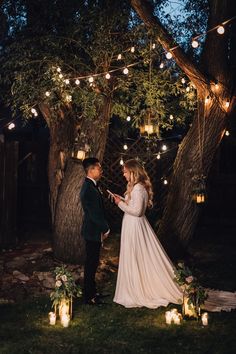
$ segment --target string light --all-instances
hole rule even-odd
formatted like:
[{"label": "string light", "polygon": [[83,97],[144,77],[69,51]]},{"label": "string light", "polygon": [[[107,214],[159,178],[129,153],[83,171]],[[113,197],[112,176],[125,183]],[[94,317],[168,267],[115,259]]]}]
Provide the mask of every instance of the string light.
[{"label": "string light", "polygon": [[36,118],[38,115],[38,114],[35,108],[31,108],[31,112]]},{"label": "string light", "polygon": [[197,40],[193,40],[192,42],[192,46],[193,48],[197,48],[199,46],[199,42]]},{"label": "string light", "polygon": [[49,97],[50,96],[50,92],[48,91],[45,92],[46,97]]},{"label": "string light", "polygon": [[164,151],[168,150],[167,149],[167,147],[164,143],[164,146],[163,144],[161,149]]},{"label": "string light", "polygon": [[229,108],[230,104],[230,102],[228,101],[225,102],[225,107],[228,108]]},{"label": "string light", "polygon": [[172,58],[172,53],[171,52],[167,52],[166,55],[166,57],[168,60]]},{"label": "string light", "polygon": [[57,72],[61,73],[59,72],[61,72],[61,68],[59,67],[57,67]]},{"label": "string light", "polygon": [[121,166],[124,165],[124,161],[122,157],[120,160],[120,164]]},{"label": "string light", "polygon": [[111,76],[108,72],[105,76],[105,78],[109,80],[111,77]]},{"label": "string light", "polygon": [[70,82],[69,79],[65,79],[64,81],[66,85],[67,83],[67,86]]},{"label": "string light", "polygon": [[122,55],[120,54],[118,54],[117,59],[117,60],[121,60],[122,59]]},{"label": "string light", "polygon": [[71,102],[72,100],[72,96],[70,95],[66,95],[66,100],[67,102]]},{"label": "string light", "polygon": [[230,133],[227,129],[225,132],[226,137],[227,136],[231,135],[230,134]]},{"label": "string light", "polygon": [[124,144],[123,147],[124,150],[127,150],[128,148],[127,144]]},{"label": "string light", "polygon": [[186,88],[187,93],[188,92],[190,91],[190,87],[188,85]]},{"label": "string light", "polygon": [[15,124],[14,123],[11,123],[8,125],[8,129],[11,130],[15,128]]},{"label": "string light", "polygon": [[75,82],[76,85],[80,85],[80,80],[78,79],[76,79]]},{"label": "string light", "polygon": [[156,157],[158,160],[162,157],[161,156],[159,152]]},{"label": "string light", "polygon": [[91,75],[88,80],[90,82],[88,83],[93,83],[94,79]]},{"label": "string light", "polygon": [[123,69],[123,72],[126,76],[129,72],[129,71],[127,67]]},{"label": "string light", "polygon": [[130,50],[133,54],[135,51],[135,47],[133,45]]},{"label": "string light", "polygon": [[61,79],[63,78],[63,74],[61,72],[59,75],[60,80]]},{"label": "string light", "polygon": [[126,119],[128,122],[131,121],[131,117],[129,116],[128,115]]},{"label": "string light", "polygon": [[182,84],[185,84],[186,82],[185,78],[182,78],[181,81]]},{"label": "string light", "polygon": [[163,69],[164,67],[164,63],[161,63],[159,66],[160,69]]},{"label": "string light", "polygon": [[166,178],[163,180],[163,184],[166,185],[168,184],[168,180]]},{"label": "string light", "polygon": [[224,34],[225,30],[225,29],[221,24],[219,27],[218,25],[217,32],[217,33],[221,35]]},{"label": "string light", "polygon": [[169,120],[173,120],[174,118],[175,117],[171,114],[169,118],[171,119]]},{"label": "string light", "polygon": [[156,48],[156,44],[154,42],[152,45],[152,49],[155,49]]}]

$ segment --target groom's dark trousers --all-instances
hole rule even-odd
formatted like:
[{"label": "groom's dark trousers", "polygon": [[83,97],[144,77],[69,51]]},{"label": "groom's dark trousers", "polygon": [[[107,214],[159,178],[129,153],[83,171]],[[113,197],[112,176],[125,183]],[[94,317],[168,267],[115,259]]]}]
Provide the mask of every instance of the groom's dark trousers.
[{"label": "groom's dark trousers", "polygon": [[97,292],[95,278],[96,273],[99,262],[101,243],[101,237],[102,233],[108,232],[109,228],[108,224],[105,218],[105,213],[101,194],[93,181],[86,177],[81,189],[80,196],[82,206],[84,213],[84,217],[82,227],[82,234],[85,240],[85,244],[86,256],[84,268],[84,301],[88,302],[95,297]]}]

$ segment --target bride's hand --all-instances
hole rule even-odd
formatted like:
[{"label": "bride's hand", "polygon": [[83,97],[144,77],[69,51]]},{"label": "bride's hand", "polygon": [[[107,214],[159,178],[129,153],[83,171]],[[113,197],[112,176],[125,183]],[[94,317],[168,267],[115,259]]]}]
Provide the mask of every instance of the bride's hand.
[{"label": "bride's hand", "polygon": [[116,194],[114,194],[114,200],[115,204],[117,204],[118,205],[121,200],[120,196]]}]

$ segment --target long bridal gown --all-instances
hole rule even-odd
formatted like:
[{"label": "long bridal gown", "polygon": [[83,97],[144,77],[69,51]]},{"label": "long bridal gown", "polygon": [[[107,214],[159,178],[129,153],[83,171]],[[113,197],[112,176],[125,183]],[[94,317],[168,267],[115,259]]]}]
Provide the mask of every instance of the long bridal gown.
[{"label": "long bridal gown", "polygon": [[[170,303],[177,304],[182,304],[183,295],[182,290],[175,281],[174,267],[145,216],[148,200],[148,195],[146,189],[141,183],[137,183],[132,190],[130,202],[122,201],[117,205],[124,213],[122,225],[119,264],[116,288],[114,302],[122,305],[127,308],[138,307],[156,308],[162,306],[166,306]],[[208,289],[208,298],[203,307],[210,311],[230,310],[236,307],[236,293]]]}]

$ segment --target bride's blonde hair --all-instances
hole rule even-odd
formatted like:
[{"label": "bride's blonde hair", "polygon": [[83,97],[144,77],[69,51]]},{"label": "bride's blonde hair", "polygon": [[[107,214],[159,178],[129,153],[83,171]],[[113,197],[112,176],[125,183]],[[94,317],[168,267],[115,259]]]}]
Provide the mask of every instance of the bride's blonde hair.
[{"label": "bride's blonde hair", "polygon": [[128,195],[128,200],[130,200],[131,196],[131,192],[136,184],[138,183],[142,184],[145,188],[148,194],[148,207],[152,207],[153,205],[153,196],[152,185],[149,177],[144,167],[138,161],[134,159],[129,159],[131,160],[127,160],[124,164],[124,166],[130,173],[130,180],[127,185],[127,189],[125,193],[126,194]]}]

